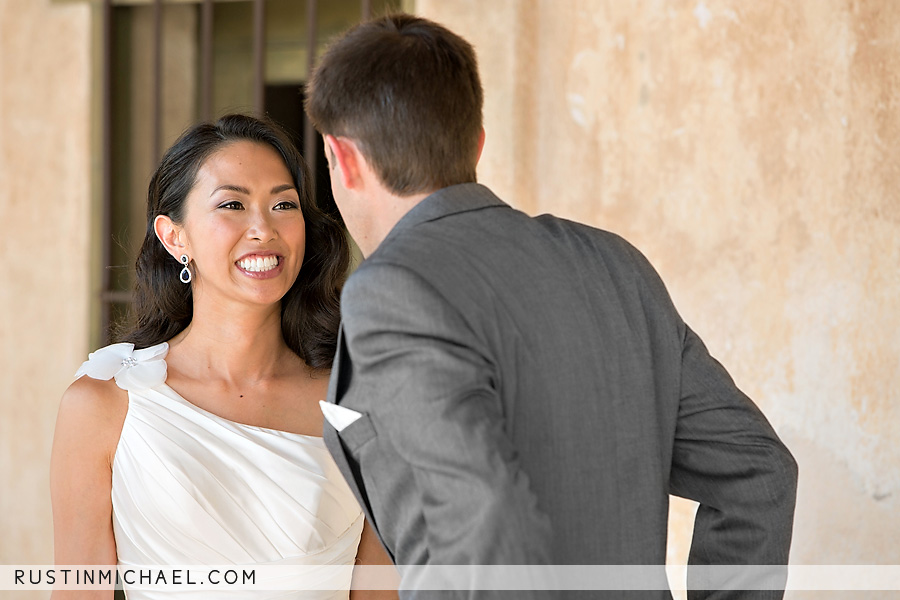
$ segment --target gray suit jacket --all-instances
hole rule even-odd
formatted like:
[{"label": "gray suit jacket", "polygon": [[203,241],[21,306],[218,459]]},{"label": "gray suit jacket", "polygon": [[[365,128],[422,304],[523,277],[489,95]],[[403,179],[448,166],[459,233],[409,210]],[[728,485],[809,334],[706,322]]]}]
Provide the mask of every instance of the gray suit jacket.
[{"label": "gray suit jacket", "polygon": [[[669,493],[699,501],[690,559],[692,564],[782,564],[787,563],[796,490],[796,464],[763,415],[680,318],[655,270],[637,250],[614,234],[550,216],[531,217],[508,206],[479,184],[462,184],[438,191],[411,210],[349,279],[342,296],[343,324],[328,399],[365,415],[339,434],[326,422],[325,441],[397,565],[459,564],[664,565]],[[641,597],[668,597],[668,592],[646,592]],[[781,597],[779,591],[755,597]],[[701,593],[692,597],[726,597]]]}]

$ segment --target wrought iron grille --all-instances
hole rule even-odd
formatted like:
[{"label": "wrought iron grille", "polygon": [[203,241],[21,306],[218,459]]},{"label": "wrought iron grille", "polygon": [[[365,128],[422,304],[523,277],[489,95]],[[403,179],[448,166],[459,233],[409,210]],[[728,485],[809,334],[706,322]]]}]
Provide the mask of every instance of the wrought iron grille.
[{"label": "wrought iron grille", "polygon": [[[302,110],[302,88],[322,43],[334,33],[377,12],[410,7],[406,0],[147,0],[102,0],[100,166],[100,280],[98,346],[113,341],[115,324],[125,321],[131,301],[132,265],[146,225],[139,227],[144,218],[147,182],[165,146],[174,141],[174,135],[197,120],[210,120],[232,109],[270,115],[289,130],[311,168],[317,201],[327,210],[336,212],[327,182],[322,144]],[[177,84],[167,80],[175,44],[174,30],[190,48],[183,60],[190,65],[191,83],[183,93],[171,93]],[[299,74],[292,80],[267,78],[267,64],[287,48],[296,58],[305,50],[305,60],[284,61],[296,67]],[[241,88],[246,102],[217,98],[217,78],[238,82],[230,88]],[[183,117],[176,132],[166,131],[172,105],[182,106]],[[138,62],[142,65],[142,89],[133,85]],[[134,150],[137,139],[142,145],[140,166]],[[248,50],[236,60],[235,46]],[[240,41],[230,46],[221,41],[226,38]],[[281,33],[274,39],[270,32],[276,29]]]}]

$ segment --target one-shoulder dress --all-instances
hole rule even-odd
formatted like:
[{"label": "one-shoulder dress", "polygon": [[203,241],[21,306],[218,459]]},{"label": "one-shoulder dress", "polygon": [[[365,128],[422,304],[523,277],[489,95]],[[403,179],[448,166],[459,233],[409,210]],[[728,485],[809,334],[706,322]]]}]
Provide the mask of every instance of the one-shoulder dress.
[{"label": "one-shoulder dress", "polygon": [[[339,569],[341,580],[324,586],[322,580],[334,576],[334,565],[353,565],[364,521],[360,507],[325,447],[322,438],[237,423],[212,414],[187,401],[165,383],[167,343],[135,351],[132,344],[120,343],[93,352],[75,375],[107,380],[114,377],[119,387],[128,391],[128,408],[112,467],[113,526],[120,568],[147,565],[242,565],[303,566],[302,572],[310,576],[312,590],[294,589],[290,591],[216,588],[215,597],[346,599],[349,591],[349,569]],[[129,600],[187,597],[198,591],[207,599],[211,588],[142,590],[124,585]]]}]

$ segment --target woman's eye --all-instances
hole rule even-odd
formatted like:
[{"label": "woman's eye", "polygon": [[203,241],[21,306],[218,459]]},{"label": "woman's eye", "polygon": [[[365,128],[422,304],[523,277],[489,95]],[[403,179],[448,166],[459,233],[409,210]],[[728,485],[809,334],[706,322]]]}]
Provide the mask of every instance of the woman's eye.
[{"label": "woman's eye", "polygon": [[219,205],[219,208],[234,210],[241,210],[244,206],[238,201],[232,200]]},{"label": "woman's eye", "polygon": [[280,201],[275,205],[274,210],[288,210],[300,208],[299,207],[298,203],[291,201]]}]

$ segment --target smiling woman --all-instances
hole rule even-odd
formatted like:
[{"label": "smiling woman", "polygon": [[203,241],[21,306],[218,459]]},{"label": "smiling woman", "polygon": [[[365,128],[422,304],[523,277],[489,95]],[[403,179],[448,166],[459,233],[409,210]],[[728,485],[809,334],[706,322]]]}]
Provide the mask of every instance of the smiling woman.
[{"label": "smiling woman", "polygon": [[[56,563],[67,565],[302,565],[309,568],[325,567],[314,594],[302,598],[348,598],[353,563],[383,564],[389,560],[365,527],[363,514],[323,443],[319,400],[325,397],[340,316],[339,295],[350,257],[342,227],[315,206],[310,194],[306,166],[284,132],[270,121],[238,114],[190,128],[165,154],[148,188],[148,227],[137,263],[136,328],[118,343],[92,353],[61,400],[51,467]],[[242,591],[242,598],[294,597],[275,590]],[[154,592],[132,589],[128,598],[153,599]]]},{"label": "smiling woman", "polygon": [[[271,122],[241,115],[229,115],[212,124],[201,124],[185,133],[165,155],[150,184],[147,213],[148,226],[136,265],[135,309],[136,328],[122,337],[143,348],[168,340],[186,328],[193,317],[194,294],[203,294],[207,283],[184,286],[177,280],[182,252],[162,245],[156,229],[177,231],[188,245],[195,237],[204,244],[190,246],[199,251],[217,242],[227,230],[247,220],[251,236],[266,236],[272,217],[284,222],[299,222],[305,240],[295,258],[299,272],[281,299],[283,331],[288,347],[312,366],[329,366],[334,352],[335,334],[339,318],[339,293],[349,258],[346,239],[339,225],[320,210],[309,195],[308,169],[285,133]],[[262,163],[278,173],[270,175],[268,195],[258,202],[271,203],[264,218],[258,206],[249,202],[251,184],[264,185],[256,174]],[[198,255],[187,252],[192,273],[204,282],[216,263],[198,264]],[[232,257],[231,262],[250,257],[249,251],[261,249],[247,244],[243,254]],[[200,228],[191,236],[190,220]],[[236,179],[242,176],[252,177],[246,181]]]},{"label": "smiling woman", "polygon": [[203,302],[239,304],[245,300],[276,307],[294,284],[303,263],[305,247],[305,225],[297,186],[279,153],[268,145],[242,140],[227,144],[207,158],[198,171],[194,185],[186,200],[183,222],[178,224],[168,215],[160,214],[155,217],[152,229],[174,259],[187,254],[193,267],[193,300],[196,312],[206,312],[196,307]]}]

